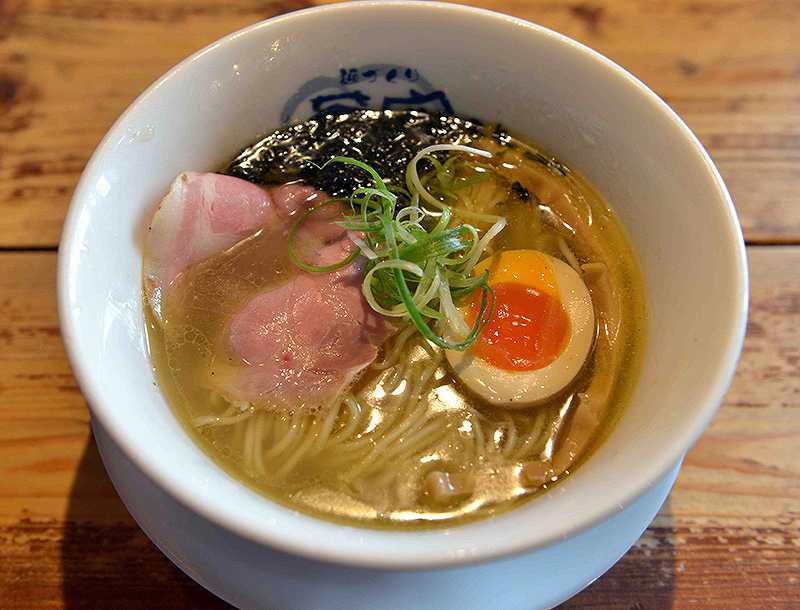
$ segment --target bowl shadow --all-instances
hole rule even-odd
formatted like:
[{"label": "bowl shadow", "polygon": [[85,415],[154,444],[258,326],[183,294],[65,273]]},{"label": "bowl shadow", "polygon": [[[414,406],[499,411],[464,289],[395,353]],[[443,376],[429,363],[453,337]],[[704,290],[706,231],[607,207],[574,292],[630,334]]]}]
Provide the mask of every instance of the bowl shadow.
[{"label": "bowl shadow", "polygon": [[[113,608],[117,610],[161,608],[181,608],[228,609],[233,608],[195,582],[174,565],[148,538],[128,513],[106,473],[93,436],[84,448],[71,490],[60,550],[63,605],[68,610],[91,608]],[[560,609],[646,610],[672,608],[676,573],[673,522],[668,498],[655,519],[634,546],[605,574],[577,595],[561,605]],[[317,578],[316,570],[326,571],[324,566],[280,553],[281,561],[276,563],[290,580],[293,573],[302,573],[313,582]],[[368,570],[353,575],[340,585],[352,589],[381,589],[385,574]]]},{"label": "bowl shadow", "polygon": [[90,437],[84,449],[70,494],[60,551],[63,605],[68,610],[91,608],[113,608],[117,610],[163,608],[184,608],[227,609],[231,607],[193,581],[176,567],[154,546],[127,512],[105,471],[93,437]]},{"label": "bowl shadow", "polygon": [[559,610],[597,609],[608,610],[651,610],[673,608],[676,574],[676,560],[672,511],[668,497],[656,517],[634,545],[611,569],[574,597],[558,606]]}]

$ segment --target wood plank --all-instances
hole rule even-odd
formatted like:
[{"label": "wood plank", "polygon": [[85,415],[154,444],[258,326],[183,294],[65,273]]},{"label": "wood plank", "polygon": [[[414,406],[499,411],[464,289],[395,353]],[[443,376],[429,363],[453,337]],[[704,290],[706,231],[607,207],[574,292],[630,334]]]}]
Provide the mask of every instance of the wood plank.
[{"label": "wood plank", "polygon": [[[272,15],[312,4],[301,0],[237,0],[223,5],[212,0],[153,2],[149,0],[99,2],[87,0],[65,3],[55,0],[7,0],[0,4],[0,246],[56,245],[69,198],[87,158],[119,113],[153,80],[186,55],[226,33]],[[709,148],[734,196],[748,240],[755,242],[800,242],[800,59],[796,34],[800,4],[790,0],[762,3],[752,0],[683,1],[672,3],[597,1],[566,3],[520,0],[477,0],[477,4],[530,19],[585,42],[633,71],[673,105]]]},{"label": "wood plank", "polygon": [[564,607],[571,608],[626,609],[635,608],[796,608],[800,595],[800,461],[796,458],[800,440],[800,288],[796,270],[800,264],[800,247],[749,247],[748,252],[751,283],[751,305],[746,341],[735,379],[715,420],[687,457],[671,496],[641,540],[610,572]]},{"label": "wood plank", "polygon": [[[716,420],[689,455],[670,499],[637,545],[604,577],[566,604],[565,608],[627,609],[634,608],[792,608],[800,597],[800,463],[797,459],[800,433],[800,292],[796,271],[800,266],[800,247],[753,247],[749,249],[752,284],[751,313],[744,352],[735,381]],[[86,406],[71,377],[60,342],[54,301],[55,253],[0,253],[0,558],[0,599],[4,608],[61,607],[176,608],[225,607],[179,572],[141,533],[117,497],[105,473],[90,435]]]},{"label": "wood plank", "polygon": [[97,144],[121,112],[154,80],[177,62],[221,36],[264,18],[308,5],[300,0],[217,2],[213,0],[186,2],[171,0],[167,2],[135,1],[96,2],[91,0],[64,3],[57,0],[4,0],[0,5],[0,246],[57,245],[63,218],[78,177]]}]

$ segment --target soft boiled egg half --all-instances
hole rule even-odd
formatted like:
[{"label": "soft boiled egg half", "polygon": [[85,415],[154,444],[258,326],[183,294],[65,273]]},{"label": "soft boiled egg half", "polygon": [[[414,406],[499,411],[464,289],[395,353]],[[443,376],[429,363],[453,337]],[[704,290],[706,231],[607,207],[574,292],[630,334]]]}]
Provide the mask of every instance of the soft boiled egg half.
[{"label": "soft boiled egg half", "polygon": [[[592,345],[595,327],[594,312],[589,292],[578,273],[566,263],[549,255],[533,250],[513,250],[501,252],[482,261],[475,269],[474,275],[488,272],[488,282],[497,297],[494,314],[475,343],[466,351],[447,351],[447,358],[454,371],[465,385],[491,403],[512,408],[529,406],[543,401],[559,393],[574,379],[584,365]],[[472,300],[460,309],[471,326],[479,314],[481,301],[480,290]]]}]

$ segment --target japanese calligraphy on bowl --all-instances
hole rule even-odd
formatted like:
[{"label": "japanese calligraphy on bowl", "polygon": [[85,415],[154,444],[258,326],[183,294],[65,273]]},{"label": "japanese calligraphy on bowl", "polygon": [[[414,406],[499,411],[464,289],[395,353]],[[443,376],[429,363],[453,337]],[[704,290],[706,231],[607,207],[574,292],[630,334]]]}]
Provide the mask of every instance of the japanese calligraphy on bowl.
[{"label": "japanese calligraphy on bowl", "polygon": [[454,110],[445,92],[433,85],[414,67],[389,64],[369,64],[359,67],[341,67],[336,75],[318,76],[304,83],[287,101],[281,113],[282,123],[316,114],[336,114],[366,108],[386,110],[411,109],[423,109],[429,112],[453,114]]}]

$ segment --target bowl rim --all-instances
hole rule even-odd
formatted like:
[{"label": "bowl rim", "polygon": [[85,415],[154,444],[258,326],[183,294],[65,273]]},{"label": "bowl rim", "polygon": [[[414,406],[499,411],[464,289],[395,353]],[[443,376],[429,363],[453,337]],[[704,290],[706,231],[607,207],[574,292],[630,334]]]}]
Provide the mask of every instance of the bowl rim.
[{"label": "bowl rim", "polygon": [[[216,40],[175,65],[152,84],[129,105],[102,139],[86,166],[75,190],[64,223],[59,248],[57,278],[58,311],[63,342],[75,376],[90,408],[91,416],[97,418],[108,434],[134,464],[170,495],[209,521],[250,541],[304,557],[352,566],[386,569],[414,569],[454,566],[490,560],[544,547],[592,528],[632,502],[653,485],[680,460],[708,426],[732,381],[744,339],[748,305],[748,281],[746,251],[741,229],[731,197],[717,169],[699,140],[683,121],[660,97],[624,68],[589,47],[553,30],[520,18],[485,9],[456,4],[418,0],[368,0],[313,7],[273,17],[250,25]],[[134,109],[152,96],[178,73],[220,47],[279,23],[300,20],[309,15],[370,10],[386,7],[414,11],[440,11],[490,20],[499,25],[525,29],[538,36],[549,38],[554,44],[569,46],[585,55],[602,69],[622,78],[666,116],[694,149],[716,188],[718,196],[714,204],[724,206],[725,222],[719,228],[735,251],[730,263],[734,273],[737,299],[729,305],[734,324],[725,338],[720,359],[715,371],[695,400],[697,408],[690,424],[672,439],[668,449],[641,465],[637,472],[638,484],[602,502],[603,506],[583,519],[555,526],[544,535],[536,532],[506,540],[472,554],[454,554],[451,546],[443,545],[420,556],[412,553],[398,555],[379,549],[360,546],[333,549],[288,534],[278,526],[249,527],[236,519],[232,512],[224,514],[206,504],[189,484],[178,475],[161,468],[143,446],[114,425],[107,412],[109,400],[92,371],[92,366],[82,352],[77,320],[70,307],[72,282],[68,281],[79,249],[76,239],[78,220],[92,185],[89,180],[114,142],[113,137]],[[378,530],[354,527],[359,536],[366,538]],[[391,532],[396,537],[418,535],[422,532]],[[459,526],[448,530],[450,540],[457,538]],[[347,526],[314,518],[337,529]],[[485,520],[470,525],[487,524]]]}]

